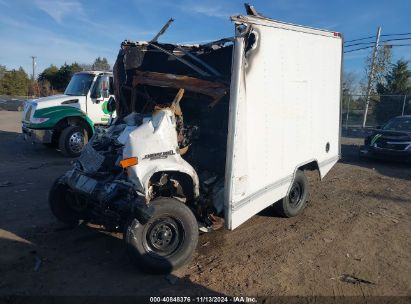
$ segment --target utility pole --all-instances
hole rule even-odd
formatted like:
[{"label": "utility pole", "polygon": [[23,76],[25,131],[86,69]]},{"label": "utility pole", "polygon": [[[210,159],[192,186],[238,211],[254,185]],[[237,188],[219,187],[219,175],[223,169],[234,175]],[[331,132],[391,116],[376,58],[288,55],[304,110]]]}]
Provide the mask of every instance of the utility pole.
[{"label": "utility pole", "polygon": [[35,66],[36,64],[35,59],[38,57],[34,56],[31,56],[32,60],[32,78],[34,82],[35,78]]},{"label": "utility pole", "polygon": [[34,86],[36,82],[35,81],[35,67],[36,63],[35,59],[38,57],[34,56],[31,56],[32,60],[32,90],[33,90],[32,94],[34,95]]},{"label": "utility pole", "polygon": [[369,76],[367,89],[366,102],[364,114],[362,127],[365,128],[367,117],[370,99],[370,96],[372,87],[372,83],[374,76],[374,69],[375,59],[376,57],[379,44],[380,37],[381,31],[381,27],[378,27],[375,44],[374,47],[373,54],[371,62],[371,66]]}]

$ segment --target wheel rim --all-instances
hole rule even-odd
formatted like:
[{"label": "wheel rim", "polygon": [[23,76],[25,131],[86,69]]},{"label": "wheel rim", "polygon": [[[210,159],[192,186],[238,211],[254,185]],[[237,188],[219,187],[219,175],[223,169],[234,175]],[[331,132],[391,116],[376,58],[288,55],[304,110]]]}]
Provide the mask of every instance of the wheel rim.
[{"label": "wheel rim", "polygon": [[292,186],[292,187],[289,194],[289,199],[290,205],[292,208],[296,208],[301,204],[303,196],[303,188],[301,184],[297,182],[295,182]]},{"label": "wheel rim", "polygon": [[84,135],[81,133],[83,132],[77,131],[79,132],[75,132],[70,136],[69,140],[69,144],[70,150],[74,153],[80,153],[84,146]]},{"label": "wheel rim", "polygon": [[147,250],[152,253],[162,256],[162,257],[171,255],[178,250],[184,239],[184,231],[181,224],[176,220],[170,217],[163,217],[165,218],[160,218],[149,224],[146,230],[146,236],[144,244]]}]

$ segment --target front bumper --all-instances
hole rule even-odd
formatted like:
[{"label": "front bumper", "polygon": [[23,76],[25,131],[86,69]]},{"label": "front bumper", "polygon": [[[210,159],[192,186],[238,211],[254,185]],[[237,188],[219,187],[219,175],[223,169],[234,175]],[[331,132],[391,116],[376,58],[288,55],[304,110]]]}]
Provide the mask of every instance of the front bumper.
[{"label": "front bumper", "polygon": [[400,161],[411,162],[411,151],[401,150],[393,150],[380,148],[376,148],[368,146],[361,146],[360,149],[359,153],[361,157],[366,157],[384,160],[396,161]]},{"label": "front bumper", "polygon": [[[101,181],[91,177],[78,170],[74,169],[67,172],[63,181],[65,183],[76,193],[88,197],[91,205],[97,207],[107,206],[109,210],[117,212],[123,215],[122,217],[127,218],[133,216],[143,223],[147,222],[151,217],[154,211],[154,209],[146,204],[145,198],[142,194],[137,192],[133,185],[126,181],[117,180],[111,181]],[[124,194],[132,192],[136,194],[131,197]]]},{"label": "front bumper", "polygon": [[22,128],[22,132],[24,136],[24,139],[29,141],[41,143],[50,143],[52,142],[53,130],[51,129],[32,129],[27,127],[23,125]]}]

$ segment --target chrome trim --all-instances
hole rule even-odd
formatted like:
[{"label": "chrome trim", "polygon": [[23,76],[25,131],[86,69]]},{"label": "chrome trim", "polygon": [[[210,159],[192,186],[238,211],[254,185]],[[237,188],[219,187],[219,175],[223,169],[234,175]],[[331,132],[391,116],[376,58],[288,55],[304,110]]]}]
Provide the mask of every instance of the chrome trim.
[{"label": "chrome trim", "polygon": [[388,142],[388,141],[385,143],[390,144],[395,144],[393,145],[398,144],[411,144],[411,142]]}]

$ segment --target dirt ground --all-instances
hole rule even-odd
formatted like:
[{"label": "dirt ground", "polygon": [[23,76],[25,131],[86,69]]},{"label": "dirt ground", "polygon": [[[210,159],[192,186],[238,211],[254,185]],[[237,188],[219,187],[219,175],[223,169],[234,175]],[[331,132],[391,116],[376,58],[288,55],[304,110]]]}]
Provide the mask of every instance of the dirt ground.
[{"label": "dirt ground", "polygon": [[[358,161],[356,152],[360,139],[343,138],[342,159],[322,182],[318,181],[315,174],[310,174],[311,196],[303,215],[289,220],[272,216],[272,209],[266,209],[232,232],[224,230],[201,235],[195,257],[188,265],[168,276],[143,273],[131,264],[126,256],[121,236],[107,233],[97,227],[82,226],[71,229],[58,222],[50,213],[47,202],[48,191],[53,181],[70,167],[70,159],[64,158],[56,151],[23,141],[20,129],[20,113],[0,111],[0,295],[174,295],[240,295],[263,296],[269,295],[334,296],[344,295],[411,296],[411,167],[403,164],[366,161]],[[355,284],[345,281],[345,274],[371,282]]]}]

